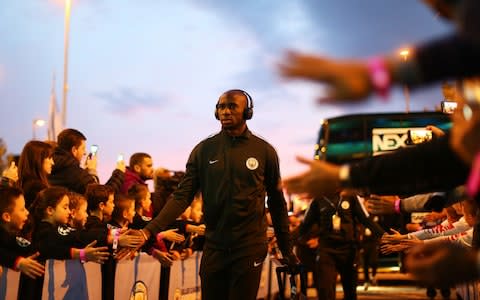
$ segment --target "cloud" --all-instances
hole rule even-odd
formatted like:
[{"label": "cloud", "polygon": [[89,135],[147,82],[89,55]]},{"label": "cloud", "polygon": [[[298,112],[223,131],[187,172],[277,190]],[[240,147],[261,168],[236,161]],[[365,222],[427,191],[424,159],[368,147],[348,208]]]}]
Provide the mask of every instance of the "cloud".
[{"label": "cloud", "polygon": [[244,28],[253,34],[263,45],[267,49],[279,49],[292,44],[304,44],[308,41],[313,41],[312,37],[312,33],[319,34],[320,30],[316,28],[312,32],[312,25],[310,19],[304,10],[304,6],[295,1],[279,3],[275,1],[264,1],[248,0],[240,2],[225,1],[219,0],[213,0],[209,1],[192,1],[191,5],[213,13],[228,24],[235,24],[240,27]]},{"label": "cloud", "polygon": [[303,0],[304,5],[315,28],[331,29],[329,36],[317,41],[321,45],[327,45],[327,52],[337,55],[364,56],[393,50],[397,47],[402,47],[406,43],[410,44],[429,39],[433,36],[447,32],[448,26],[439,21],[434,14],[418,1],[394,1],[370,0],[367,7],[363,1],[336,1],[334,6],[330,1],[323,1]]},{"label": "cloud", "polygon": [[122,87],[117,90],[109,92],[99,92],[92,94],[104,102],[108,110],[116,114],[126,114],[141,110],[162,109],[168,102],[167,98],[142,91],[127,87]]}]

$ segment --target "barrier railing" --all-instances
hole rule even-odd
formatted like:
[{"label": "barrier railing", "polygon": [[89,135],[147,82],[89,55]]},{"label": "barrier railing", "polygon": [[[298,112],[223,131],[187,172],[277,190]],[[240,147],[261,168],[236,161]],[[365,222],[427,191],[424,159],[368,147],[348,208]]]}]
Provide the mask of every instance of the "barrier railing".
[{"label": "barrier railing", "polygon": [[83,264],[78,260],[47,260],[45,266],[45,274],[42,295],[42,299],[46,300],[61,299],[101,299],[102,295],[102,286],[101,265],[91,262]]},{"label": "barrier railing", "polygon": [[[124,260],[117,262],[114,288],[115,300],[131,299],[140,300],[144,299],[177,300],[196,300],[201,299],[201,290],[199,270],[202,252],[196,252],[186,260],[174,262],[168,273],[161,275],[161,264],[155,259],[143,252],[132,260]],[[79,300],[86,299],[94,300],[102,298],[102,282],[101,265],[91,262],[83,264],[76,260],[47,260],[45,267],[45,274],[42,295],[42,300],[67,299]],[[257,299],[272,299],[278,291],[278,284],[275,277],[275,265],[268,256],[263,265],[261,279]],[[17,298],[20,273],[4,267],[0,280],[0,300]],[[161,276],[168,276],[169,280],[161,280]]]},{"label": "barrier railing", "polygon": [[20,277],[20,273],[7,268],[3,267],[3,271],[0,277],[0,299],[16,299],[17,297],[19,285]]},{"label": "barrier railing", "polygon": [[131,260],[122,260],[117,262],[115,278],[115,299],[159,299],[160,283],[160,273],[161,265],[156,259],[144,253],[142,253]]}]

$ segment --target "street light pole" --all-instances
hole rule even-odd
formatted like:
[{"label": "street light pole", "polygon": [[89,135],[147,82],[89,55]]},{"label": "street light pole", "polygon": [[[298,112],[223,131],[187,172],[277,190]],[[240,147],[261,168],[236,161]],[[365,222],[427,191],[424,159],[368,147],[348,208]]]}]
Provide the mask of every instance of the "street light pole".
[{"label": "street light pole", "polygon": [[[403,88],[404,93],[405,97],[406,111],[406,113],[409,113],[410,109],[410,96],[408,86],[405,84]],[[406,62],[409,54],[409,50],[408,49],[404,49],[400,51],[400,54],[403,58]]]},{"label": "street light pole", "polygon": [[35,140],[36,140],[36,127],[41,127],[45,125],[45,120],[41,119],[34,119],[32,123],[32,139]]},{"label": "street light pole", "polygon": [[65,129],[66,125],[67,104],[68,82],[68,58],[69,38],[70,18],[71,4],[71,0],[65,0],[65,17],[64,40],[64,74],[62,106],[61,114],[62,116],[62,125]]}]

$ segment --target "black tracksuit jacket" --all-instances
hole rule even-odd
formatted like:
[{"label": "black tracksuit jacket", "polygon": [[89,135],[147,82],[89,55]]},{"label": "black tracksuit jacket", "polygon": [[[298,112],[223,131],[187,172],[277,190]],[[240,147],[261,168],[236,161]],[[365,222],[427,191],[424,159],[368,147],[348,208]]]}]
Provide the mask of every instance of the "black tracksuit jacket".
[{"label": "black tracksuit jacket", "polygon": [[291,251],[291,242],[289,238],[287,212],[285,200],[282,192],[278,187],[280,180],[279,164],[276,152],[272,146],[246,129],[242,136],[232,137],[223,131],[204,140],[195,147],[189,157],[186,168],[186,174],[174,194],[174,198],[168,202],[160,214],[147,225],[146,229],[154,234],[164,229],[171,223],[186,209],[193,199],[196,192],[200,190],[203,196],[204,204],[204,221],[206,225],[205,242],[205,247],[218,250],[255,249],[258,245],[266,245],[266,235],[265,200],[267,195],[267,204],[271,214],[280,249],[284,255],[289,255]]}]

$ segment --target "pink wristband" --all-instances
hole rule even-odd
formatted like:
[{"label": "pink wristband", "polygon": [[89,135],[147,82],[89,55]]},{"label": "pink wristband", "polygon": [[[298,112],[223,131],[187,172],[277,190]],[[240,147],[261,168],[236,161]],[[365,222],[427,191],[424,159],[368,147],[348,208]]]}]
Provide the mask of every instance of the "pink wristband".
[{"label": "pink wristband", "polygon": [[390,75],[388,70],[384,59],[380,57],[373,57],[368,60],[367,65],[370,77],[371,82],[376,92],[385,100],[388,98],[391,81]]},{"label": "pink wristband", "polygon": [[473,198],[474,197],[480,192],[480,152],[476,154],[476,155],[473,162],[469,177],[468,177],[466,185],[466,190],[468,195]]},{"label": "pink wristband", "polygon": [[120,233],[120,230],[118,229],[112,229],[113,237],[112,248],[113,250],[117,250],[118,246],[118,242]]},{"label": "pink wristband", "polygon": [[80,249],[79,254],[81,264],[82,263],[86,263],[87,261],[85,251],[85,249]]},{"label": "pink wristband", "polygon": [[395,200],[394,205],[394,209],[395,213],[400,214],[401,214],[400,203],[400,201],[402,200],[399,199]]}]

